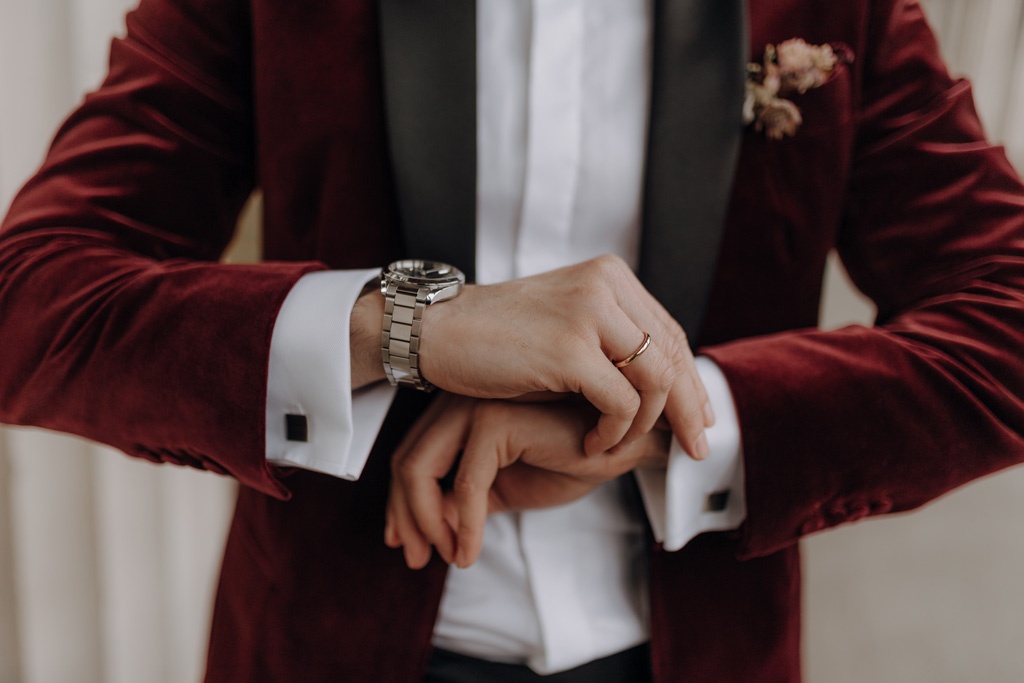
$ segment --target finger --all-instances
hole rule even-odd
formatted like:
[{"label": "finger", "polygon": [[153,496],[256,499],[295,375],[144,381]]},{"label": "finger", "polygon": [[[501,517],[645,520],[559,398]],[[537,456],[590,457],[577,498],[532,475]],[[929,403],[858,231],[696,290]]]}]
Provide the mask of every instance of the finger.
[{"label": "finger", "polygon": [[428,563],[431,553],[431,545],[416,526],[403,495],[393,496],[394,508],[395,532],[402,547],[407,566],[415,570],[421,569]]},{"label": "finger", "polygon": [[641,405],[641,396],[628,380],[603,354],[597,353],[592,360],[591,365],[580,387],[580,393],[601,413],[596,426],[584,437],[584,449],[587,455],[593,455],[607,451],[620,442],[630,428]]},{"label": "finger", "polygon": [[[585,439],[585,451],[590,455],[634,440],[651,429],[662,412],[675,374],[673,366],[654,340],[647,341],[647,334],[623,310],[608,316],[601,331],[601,349],[607,361],[594,359],[598,367],[590,369],[590,378],[596,377],[600,385],[584,384],[583,393],[603,414],[597,426]],[[618,379],[612,377],[612,373],[617,373],[629,384],[630,390]],[[616,367],[616,362],[629,361],[624,367]]]},{"label": "finger", "polygon": [[[643,316],[649,316],[650,325],[659,330],[660,346],[664,351],[676,374],[670,394],[671,398],[666,403],[666,415],[678,440],[691,455],[698,458],[706,457],[707,449],[703,429],[697,427],[693,412],[699,409],[702,428],[714,425],[714,414],[705,388],[697,372],[692,351],[685,332],[657,300],[641,286],[638,290],[640,294],[637,300],[629,305],[630,310],[641,310]],[[677,381],[680,374],[687,379],[683,382]]]},{"label": "finger", "polygon": [[613,451],[635,440],[653,429],[663,412],[669,395],[679,371],[652,338],[646,351],[627,366],[620,369],[623,375],[636,387],[641,399],[641,404],[632,424],[620,444]]},{"label": "finger", "polygon": [[677,439],[689,455],[695,459],[702,460],[708,456],[708,447],[705,429],[713,424],[714,418],[707,392],[697,372],[692,353],[688,344],[676,349],[677,364],[681,369],[681,376],[675,383],[666,404],[666,416]]},{"label": "finger", "polygon": [[[417,528],[409,510],[401,471],[407,466],[407,460],[413,448],[423,434],[435,422],[435,416],[451,409],[456,409],[457,398],[442,394],[433,402],[407,433],[392,456],[391,463],[391,481],[385,519],[385,544],[389,547],[396,548],[403,545],[408,540],[416,548],[427,542],[421,531]],[[414,549],[413,553],[418,561],[420,553]],[[429,544],[427,556],[429,560]]]},{"label": "finger", "polygon": [[716,419],[709,395],[700,374],[697,369],[696,361],[688,346],[686,349],[688,363],[687,374],[691,377],[695,394],[701,403],[703,420],[706,428],[714,426]]},{"label": "finger", "polygon": [[499,470],[499,456],[495,441],[491,441],[491,433],[485,430],[473,432],[466,446],[453,489],[457,520],[457,540],[456,565],[464,569],[475,562],[480,552],[489,503],[489,493]]},{"label": "finger", "polygon": [[[650,319],[645,310],[646,304],[642,302],[629,307],[629,313],[623,312],[622,318],[613,324],[618,333],[617,339],[607,338],[605,350],[613,360],[613,364],[632,385],[640,396],[640,405],[631,425],[618,446],[627,444],[651,430],[662,413],[676,376],[683,370],[674,358],[666,353],[666,349],[675,349],[680,341],[664,330],[664,321]],[[679,327],[679,335],[685,342],[685,336]]]},{"label": "finger", "polygon": [[425,414],[414,423],[392,455],[391,462],[391,479],[385,517],[385,544],[396,549],[400,544],[397,537],[397,531],[395,527],[395,515],[393,499],[397,496],[395,489],[401,485],[398,473],[410,450],[430,424]]},{"label": "finger", "polygon": [[468,404],[463,402],[433,417],[431,423],[412,447],[399,474],[413,519],[428,541],[435,546],[445,562],[450,563],[454,560],[455,540],[449,527],[445,522],[442,491],[438,480],[445,476],[453,466],[464,444],[469,426],[472,412]]},{"label": "finger", "polygon": [[702,399],[689,375],[682,375],[678,379],[669,395],[665,410],[665,415],[670,425],[673,434],[685,451],[695,460],[704,460],[708,454],[708,447],[705,430],[704,406],[707,398]]},{"label": "finger", "polygon": [[387,505],[386,516],[385,543],[390,547],[395,548],[402,547],[405,559],[408,566],[413,569],[422,568],[429,561],[430,551],[430,545],[416,527],[408,510],[403,491],[397,479],[392,479]]},{"label": "finger", "polygon": [[458,525],[458,514],[453,495],[449,492],[443,494],[443,502],[444,518],[446,523],[452,531],[453,535],[457,533]]},{"label": "finger", "polygon": [[697,372],[695,360],[693,362],[693,369],[688,373],[693,382],[693,389],[702,407],[702,415],[705,427],[712,427],[715,423],[715,417],[709,396],[698,371]]},{"label": "finger", "polygon": [[445,524],[443,507],[442,492],[436,481],[419,481],[407,486],[405,500],[414,522],[425,538],[427,542],[434,546],[444,561],[450,564],[454,559],[455,541],[449,527]]}]

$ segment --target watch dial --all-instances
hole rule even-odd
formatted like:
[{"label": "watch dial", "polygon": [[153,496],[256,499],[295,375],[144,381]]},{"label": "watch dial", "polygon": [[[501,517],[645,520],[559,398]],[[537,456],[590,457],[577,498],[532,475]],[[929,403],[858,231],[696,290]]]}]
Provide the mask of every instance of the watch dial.
[{"label": "watch dial", "polygon": [[421,261],[415,266],[408,271],[410,276],[431,279],[441,279],[446,278],[452,273],[452,267],[442,263],[429,261]]}]

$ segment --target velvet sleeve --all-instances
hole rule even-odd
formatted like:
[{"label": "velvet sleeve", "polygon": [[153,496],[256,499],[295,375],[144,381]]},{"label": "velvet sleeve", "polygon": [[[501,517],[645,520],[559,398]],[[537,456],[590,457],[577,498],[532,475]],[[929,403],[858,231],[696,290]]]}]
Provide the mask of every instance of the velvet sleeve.
[{"label": "velvet sleeve", "polygon": [[985,141],[967,83],[949,78],[919,6],[911,0],[876,1],[866,43],[874,49],[857,57],[865,62],[855,147],[838,250],[856,285],[876,302],[879,312],[876,326],[776,334],[703,350],[723,369],[736,400],[744,447],[748,517],[741,530],[741,557],[765,555],[796,541],[802,535],[872,515],[914,508],[968,481],[1022,461],[1024,451],[1024,191],[1003,150]]},{"label": "velvet sleeve", "polygon": [[58,133],[42,167],[15,199],[0,235],[0,422],[66,431],[115,446],[131,455],[227,473],[266,493],[285,498],[288,493],[264,458],[264,409],[270,339],[278,308],[296,280],[319,264],[302,263],[231,266],[216,263],[231,236],[239,210],[255,184],[248,7],[237,0],[146,0],[127,18],[127,37],[113,41],[108,79],[69,118]]}]

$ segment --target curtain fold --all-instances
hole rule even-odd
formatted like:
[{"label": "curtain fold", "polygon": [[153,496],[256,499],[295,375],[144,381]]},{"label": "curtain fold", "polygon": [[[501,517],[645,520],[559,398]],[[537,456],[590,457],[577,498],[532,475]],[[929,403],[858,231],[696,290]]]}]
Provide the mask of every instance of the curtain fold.
[{"label": "curtain fold", "polygon": [[[0,429],[0,680],[13,683],[178,683],[200,679],[216,570],[235,491],[232,481],[212,475],[132,460],[103,447],[68,437],[29,429]],[[84,91],[98,83],[104,71],[109,37],[123,30],[123,16],[132,0],[0,0],[0,210],[4,210],[18,187],[40,161],[53,131]],[[924,0],[953,69],[973,75],[980,109],[990,135],[1006,144],[1018,168],[1024,167],[1024,4],[1019,0]],[[826,326],[870,318],[870,308],[842,284],[839,268],[832,268],[823,320]],[[872,577],[831,567],[828,579],[810,582],[809,604],[837,605],[821,596],[872,590]],[[810,672],[812,681],[873,680],[853,677],[855,666],[839,657],[828,659],[838,648],[811,638],[815,653]],[[915,537],[934,537],[932,562],[955,562],[958,545],[945,529],[934,531],[936,515],[926,512],[915,517]],[[934,674],[909,677],[904,672],[924,671],[928,638],[922,648],[907,647],[906,661],[886,663],[905,680],[938,681]],[[1005,538],[1018,538],[1019,494],[1005,485]],[[814,578],[829,563],[812,546],[807,570]],[[830,558],[857,550],[837,536],[829,541]],[[993,547],[977,561],[996,564],[1015,561]],[[1024,679],[1024,660],[1004,666],[1009,681]],[[239,244],[252,258],[256,235],[250,228]],[[956,625],[930,624],[925,614],[918,629],[956,629]],[[866,632],[875,628],[868,620],[850,625]],[[835,615],[816,615],[812,606],[811,624]],[[975,614],[972,626],[986,623]]]}]

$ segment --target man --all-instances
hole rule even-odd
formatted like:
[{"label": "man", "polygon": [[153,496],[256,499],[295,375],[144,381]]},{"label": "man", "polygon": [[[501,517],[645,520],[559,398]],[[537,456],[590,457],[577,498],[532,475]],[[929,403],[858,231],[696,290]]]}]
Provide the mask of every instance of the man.
[{"label": "man", "polygon": [[[266,256],[284,261],[315,259],[337,269],[378,267],[400,256],[440,256],[469,270],[474,259],[464,233],[476,196],[443,172],[477,161],[465,153],[464,110],[447,95],[466,91],[465,32],[421,34],[455,49],[449,79],[410,80],[394,91],[393,68],[385,75],[389,109],[383,108],[376,6],[370,3],[152,2],[131,16],[128,38],[114,46],[110,79],[64,127],[44,168],[14,204],[0,244],[4,335],[12,352],[0,363],[1,419],[53,427],[104,440],[134,455],[227,471],[244,483],[223,569],[211,645],[209,680],[421,680],[446,573],[440,561],[415,574],[384,543],[389,460],[411,420],[415,396],[401,396],[356,483],[266,464],[273,430],[300,449],[322,430],[314,416],[283,405],[287,419],[269,421],[268,374],[280,306],[317,263],[229,267],[212,264],[257,173],[266,198]],[[738,4],[657,2],[652,9],[651,117],[639,266],[646,285],[725,375],[742,432],[746,517],[737,534],[703,534],[674,554],[655,547],[650,560],[650,633],[654,680],[798,680],[799,623],[798,536],[868,515],[916,506],[966,480],[1020,461],[1023,192],[1001,152],[984,144],[966,85],[949,80],[916,3],[899,0],[830,4],[795,0],[785,3],[751,2],[745,51]],[[599,421],[569,403],[545,409],[545,438],[588,433],[580,452],[623,446],[600,463],[645,455],[661,405],[684,449],[699,457],[705,399],[678,331],[616,260],[604,259],[496,289],[474,288],[422,311],[422,376],[445,390],[504,398],[532,390],[580,390],[604,417]],[[850,55],[820,87],[792,97],[803,124],[780,141],[738,123],[743,63],[794,35]],[[444,524],[468,523],[454,543],[436,517],[443,501],[403,513],[423,470],[396,482],[388,541],[405,543],[409,564],[420,565],[428,541],[450,559],[480,532],[473,486]],[[855,280],[879,305],[881,327],[834,332],[794,331],[813,326],[825,253],[837,244]],[[531,458],[539,447],[515,430],[540,423],[536,406],[509,405],[495,430],[483,419],[458,429],[463,402],[431,416],[442,429],[414,436],[506,441]],[[556,375],[569,362],[555,333],[536,334],[555,314],[515,316],[519,297],[497,297],[532,289],[557,293],[574,315],[597,300],[609,304],[559,330],[588,331],[573,347],[586,357],[567,378]],[[419,83],[455,129],[440,138],[395,118],[394,97]],[[455,213],[451,225],[415,226],[423,184]],[[352,333],[379,325],[381,300],[367,296],[353,313]],[[454,155],[435,166],[401,148],[411,138]],[[392,61],[394,18],[384,4],[384,64]],[[502,501],[529,490],[501,478],[495,480]],[[357,385],[365,355],[355,351],[346,384]],[[442,31],[467,14],[455,9],[438,22]],[[551,467],[592,462],[579,452]],[[412,437],[397,457],[426,447]],[[405,232],[395,227],[396,186]],[[609,362],[633,358],[619,376]],[[429,30],[427,16],[403,24]],[[743,139],[733,175],[731,148]]]}]

